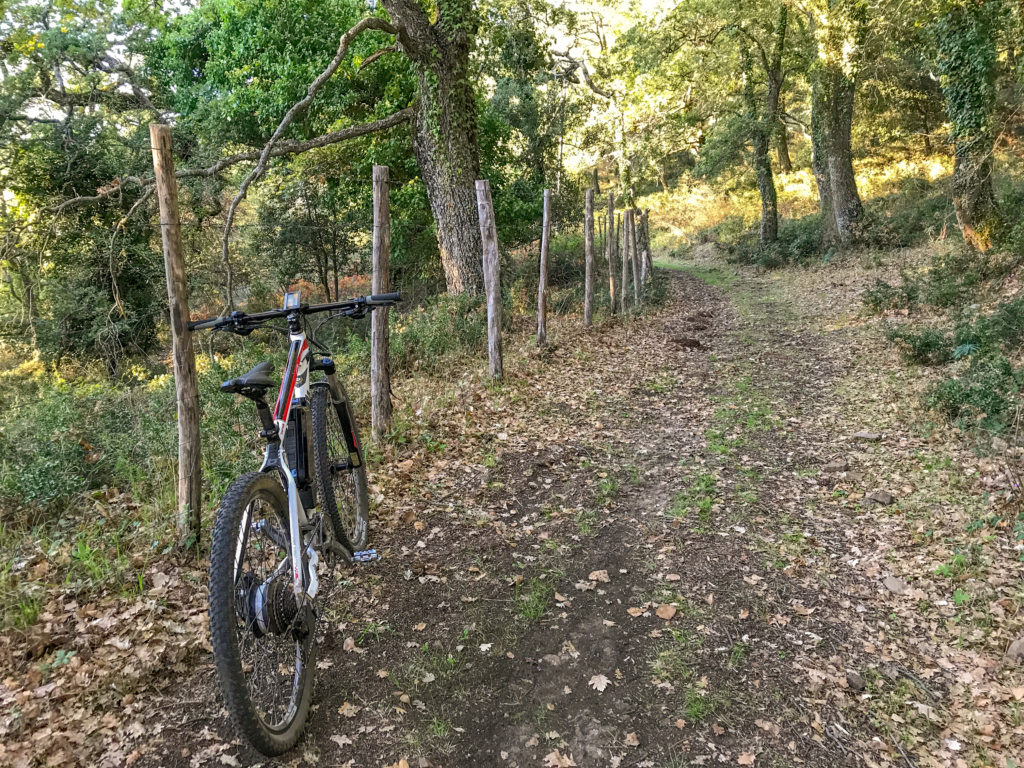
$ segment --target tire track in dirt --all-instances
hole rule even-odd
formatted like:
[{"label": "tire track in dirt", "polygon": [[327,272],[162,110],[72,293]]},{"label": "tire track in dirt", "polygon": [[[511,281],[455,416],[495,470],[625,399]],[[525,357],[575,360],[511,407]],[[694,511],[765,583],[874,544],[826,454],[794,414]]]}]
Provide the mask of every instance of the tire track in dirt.
[{"label": "tire track in dirt", "polygon": [[[654,313],[592,329],[560,328],[555,345],[542,353],[515,351],[507,385],[494,388],[471,379],[432,392],[437,410],[421,417],[435,451],[399,453],[381,471],[409,465],[407,476],[385,477],[375,543],[384,560],[348,576],[320,658],[322,666],[307,736],[287,760],[269,762],[231,738],[207,662],[160,701],[152,732],[139,743],[139,765],[227,764],[377,766],[493,766],[894,765],[903,757],[879,719],[873,661],[865,655],[889,611],[872,577],[849,568],[851,511],[827,499],[828,481],[817,471],[847,436],[842,419],[818,417],[833,408],[840,382],[857,368],[843,332],[830,335],[799,325],[759,279],[747,276],[719,291],[686,274],[670,274],[666,303]],[[914,638],[897,638],[908,651],[903,669],[884,667],[898,680],[912,675]],[[938,682],[921,686],[940,699],[946,689]]]}]

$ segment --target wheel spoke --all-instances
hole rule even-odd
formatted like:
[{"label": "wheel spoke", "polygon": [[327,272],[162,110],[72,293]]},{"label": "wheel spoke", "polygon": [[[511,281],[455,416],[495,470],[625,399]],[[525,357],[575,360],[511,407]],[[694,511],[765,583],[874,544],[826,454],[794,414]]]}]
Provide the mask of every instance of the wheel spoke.
[{"label": "wheel spoke", "polygon": [[[301,691],[301,674],[305,651],[303,645],[289,628],[284,631],[263,631],[255,607],[260,586],[265,596],[283,594],[268,587],[278,579],[287,579],[287,540],[280,542],[281,521],[277,520],[278,512],[264,499],[257,497],[250,502],[243,517],[237,539],[240,549],[237,560],[235,593],[237,604],[235,631],[242,673],[250,701],[267,729],[278,731],[288,727],[296,712]],[[264,626],[268,620],[263,613]]]}]

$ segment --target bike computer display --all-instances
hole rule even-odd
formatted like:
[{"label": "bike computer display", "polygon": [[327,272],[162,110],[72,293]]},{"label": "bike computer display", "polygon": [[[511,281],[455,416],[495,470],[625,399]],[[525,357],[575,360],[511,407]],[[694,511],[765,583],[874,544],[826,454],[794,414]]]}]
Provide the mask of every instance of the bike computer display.
[{"label": "bike computer display", "polygon": [[285,293],[282,309],[296,309],[300,307],[301,292],[297,290],[295,291],[289,291]]}]

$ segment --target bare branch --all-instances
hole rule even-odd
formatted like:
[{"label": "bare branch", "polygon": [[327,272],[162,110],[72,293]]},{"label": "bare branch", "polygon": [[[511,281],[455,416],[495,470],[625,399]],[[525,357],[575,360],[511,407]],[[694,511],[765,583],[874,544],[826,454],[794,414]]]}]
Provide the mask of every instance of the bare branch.
[{"label": "bare branch", "polygon": [[244,179],[237,194],[228,208],[222,240],[222,261],[228,271],[228,306],[232,305],[230,278],[230,268],[228,260],[228,247],[231,228],[238,204],[244,199],[251,184],[262,176],[275,145],[297,116],[307,108],[323,85],[335,72],[347,54],[349,45],[353,39],[367,29],[377,29],[397,36],[398,31],[393,25],[381,19],[372,17],[363,19],[342,35],[335,56],[328,65],[309,86],[305,97],[293,105],[282,119],[274,133],[264,147],[255,166]]}]

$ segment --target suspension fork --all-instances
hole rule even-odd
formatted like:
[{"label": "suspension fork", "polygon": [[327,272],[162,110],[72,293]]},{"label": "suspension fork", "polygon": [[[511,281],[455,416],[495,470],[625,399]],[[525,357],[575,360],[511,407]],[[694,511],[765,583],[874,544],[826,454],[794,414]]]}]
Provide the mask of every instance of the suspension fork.
[{"label": "suspension fork", "polygon": [[359,442],[349,399],[343,385],[337,377],[335,364],[331,358],[326,357],[311,364],[311,369],[324,371],[329,388],[331,403],[337,410],[348,452],[350,469],[354,469],[363,465],[363,455],[361,446]]}]

